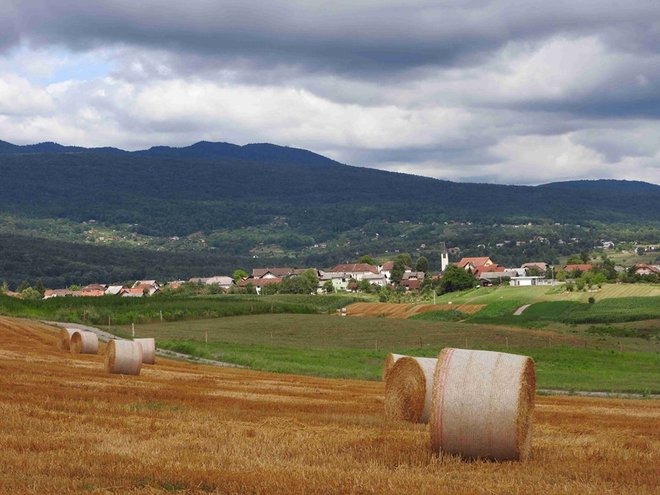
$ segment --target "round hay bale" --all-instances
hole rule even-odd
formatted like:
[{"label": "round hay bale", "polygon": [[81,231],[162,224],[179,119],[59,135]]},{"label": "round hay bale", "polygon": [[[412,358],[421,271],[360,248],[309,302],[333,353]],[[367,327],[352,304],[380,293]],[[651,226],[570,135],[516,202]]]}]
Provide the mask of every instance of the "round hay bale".
[{"label": "round hay bale", "polygon": [[383,374],[383,379],[385,380],[387,379],[387,375],[394,365],[399,358],[406,357],[405,355],[390,353],[389,353],[386,358],[384,365]]},{"label": "round hay bale", "polygon": [[108,344],[106,349],[105,364],[105,369],[107,373],[133,375],[139,375],[142,366],[143,354],[142,346],[138,342],[125,340],[111,340]]},{"label": "round hay bale", "polygon": [[524,460],[529,454],[531,440],[532,420],[536,386],[534,361],[529,357],[504,353],[446,348],[441,351],[435,372],[430,420],[431,444],[434,452],[456,454],[468,458],[487,458],[497,460]]},{"label": "round hay bale", "polygon": [[70,346],[70,351],[75,354],[96,354],[98,351],[98,337],[95,333],[86,331],[77,330],[71,335]]},{"label": "round hay bale", "polygon": [[432,399],[434,375],[437,359],[431,358],[421,358],[404,356],[399,358],[387,373],[385,387],[385,413],[388,418],[413,422],[428,423]]},{"label": "round hay bale", "polygon": [[59,331],[60,336],[57,344],[59,349],[68,351],[70,348],[70,343],[72,335],[77,331],[77,329],[67,328],[63,328]]},{"label": "round hay bale", "polygon": [[156,356],[156,344],[154,338],[138,338],[133,341],[140,344],[142,348],[143,352],[143,357],[142,362],[145,364],[155,364]]}]

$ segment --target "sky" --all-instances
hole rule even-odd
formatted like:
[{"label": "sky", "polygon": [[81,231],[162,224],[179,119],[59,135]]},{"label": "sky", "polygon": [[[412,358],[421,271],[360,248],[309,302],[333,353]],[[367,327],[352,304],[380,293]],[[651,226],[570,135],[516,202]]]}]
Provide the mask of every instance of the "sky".
[{"label": "sky", "polygon": [[434,0],[336,0],[329,2],[266,0],[189,0],[182,2],[155,0],[0,0],[0,140],[21,144],[49,141],[82,146],[114,146],[131,150],[158,145],[185,146],[201,140],[247,143],[266,142],[309,149],[344,163],[457,181],[514,184],[535,184],[574,179],[616,178],[660,183],[660,0]]}]

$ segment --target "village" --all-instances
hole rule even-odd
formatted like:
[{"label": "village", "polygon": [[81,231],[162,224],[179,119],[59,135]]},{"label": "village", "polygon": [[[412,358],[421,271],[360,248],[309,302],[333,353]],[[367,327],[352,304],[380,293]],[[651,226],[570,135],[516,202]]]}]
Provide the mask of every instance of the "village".
[{"label": "village", "polygon": [[5,289],[3,293],[8,296],[39,298],[48,299],[60,297],[96,297],[111,296],[131,298],[142,298],[165,292],[176,292],[187,286],[208,287],[215,293],[243,293],[266,294],[278,292],[277,288],[284,282],[307,276],[308,285],[287,291],[300,293],[375,292],[387,288],[405,292],[418,292],[428,287],[437,287],[449,269],[459,268],[471,276],[469,286],[507,285],[514,287],[568,284],[568,289],[573,291],[573,282],[577,281],[577,288],[582,290],[581,280],[585,278],[589,286],[610,281],[618,275],[636,276],[646,281],[660,277],[660,265],[638,264],[628,268],[620,266],[609,266],[610,276],[603,273],[604,267],[593,262],[573,263],[556,266],[540,261],[527,262],[518,267],[502,267],[489,256],[475,257],[464,257],[453,263],[448,262],[450,250],[441,244],[441,269],[436,272],[429,271],[427,258],[420,257],[414,265],[405,255],[380,263],[365,255],[359,262],[339,264],[326,270],[309,267],[271,267],[255,268],[249,273],[237,269],[232,275],[219,275],[161,282],[156,280],[138,280],[130,284],[94,283],[82,287],[72,286],[65,288],[35,290],[29,287],[19,288],[16,292]]}]

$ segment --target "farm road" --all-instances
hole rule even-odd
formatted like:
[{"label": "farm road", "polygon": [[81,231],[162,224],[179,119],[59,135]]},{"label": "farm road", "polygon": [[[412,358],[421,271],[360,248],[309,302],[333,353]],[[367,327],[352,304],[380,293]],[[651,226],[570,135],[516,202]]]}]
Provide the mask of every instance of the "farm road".
[{"label": "farm road", "polygon": [[525,310],[531,306],[531,304],[526,304],[521,306],[512,314],[515,316],[520,316]]},{"label": "farm road", "polygon": [[[195,357],[190,355],[169,350],[156,348],[156,354],[159,356],[181,360],[189,362],[214,366],[237,368],[244,368],[244,366],[225,362]],[[53,326],[71,328],[95,333],[101,341],[106,342],[113,340],[123,340],[122,338],[95,327],[80,324],[49,321],[43,321],[41,322]]]}]

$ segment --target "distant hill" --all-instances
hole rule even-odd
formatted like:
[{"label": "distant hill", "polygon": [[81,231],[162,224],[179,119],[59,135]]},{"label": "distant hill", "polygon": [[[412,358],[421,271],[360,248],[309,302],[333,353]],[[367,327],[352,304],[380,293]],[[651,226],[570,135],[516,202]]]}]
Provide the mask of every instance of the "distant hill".
[{"label": "distant hill", "polygon": [[545,184],[537,187],[548,189],[568,189],[588,191],[594,191],[618,193],[623,192],[651,192],[649,193],[657,192],[660,186],[642,181],[626,180],[601,179],[599,180],[584,180],[557,182]]},{"label": "distant hill", "polygon": [[321,165],[338,164],[335,161],[307,150],[264,143],[249,144],[242,146],[229,143],[201,141],[186,147],[155,146],[145,150],[140,150],[132,152],[110,147],[92,148],[87,148],[75,146],[65,146],[51,142],[46,142],[30,145],[16,145],[0,140],[0,155],[7,154],[29,154],[94,153],[146,157],[160,157],[213,160],[218,159],[235,159],[261,162],[312,165]]},{"label": "distant hill", "polygon": [[[443,240],[471,255],[497,254],[502,262],[549,260],[593,247],[599,239],[655,242],[660,236],[660,186],[642,182],[605,180],[558,182],[535,187],[461,183],[345,165],[309,151],[267,144],[239,146],[227,143],[200,142],[185,148],[157,147],[131,153],[114,148],[87,149],[50,143],[20,146],[0,141],[0,214],[10,219],[5,225],[0,217],[0,232],[10,236],[0,240],[0,250],[13,255],[0,260],[0,278],[15,280],[16,272],[57,280],[119,278],[142,267],[137,257],[122,265],[122,250],[107,258],[91,244],[84,249],[90,266],[80,266],[76,275],[63,268],[76,266],[79,253],[68,244],[46,243],[37,263],[32,263],[25,231],[49,241],[70,240],[87,243],[88,220],[118,239],[114,248],[127,245],[182,253],[174,257],[145,257],[144,273],[149,273],[147,260],[167,260],[157,273],[178,276],[187,259],[196,264],[205,257],[186,252],[208,249],[217,269],[238,265],[246,268],[269,261],[322,267],[354,259],[364,253],[392,256],[395,251],[423,252],[433,263],[438,241]],[[532,229],[511,228],[505,231],[500,225],[538,225]],[[527,243],[534,235],[547,239],[541,243]],[[132,241],[140,235],[155,243]]]}]

